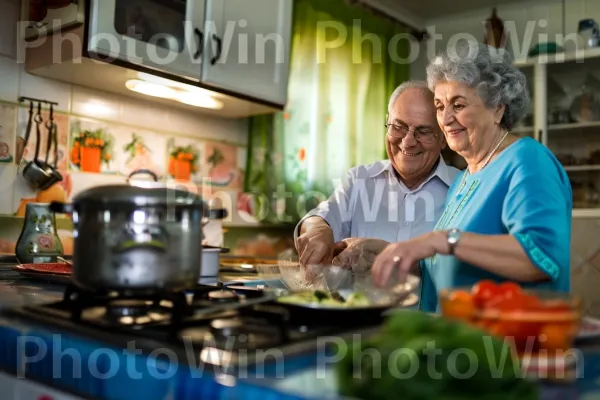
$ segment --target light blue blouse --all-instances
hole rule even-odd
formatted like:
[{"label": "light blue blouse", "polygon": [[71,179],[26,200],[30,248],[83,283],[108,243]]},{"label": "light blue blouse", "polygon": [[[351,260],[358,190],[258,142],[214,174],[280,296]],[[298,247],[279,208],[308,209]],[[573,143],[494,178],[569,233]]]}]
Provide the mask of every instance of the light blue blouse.
[{"label": "light blue blouse", "polygon": [[[531,138],[521,138],[505,149],[482,170],[468,176],[462,185],[464,172],[458,175],[449,190],[444,213],[435,226],[435,230],[459,229],[464,232],[493,235],[511,234],[518,240],[533,263],[550,277],[551,281],[522,285],[526,287],[546,288],[566,292],[570,291],[570,244],[572,209],[572,195],[570,181],[563,167],[552,153],[543,145]],[[439,311],[438,295],[441,290],[461,286],[471,286],[484,278],[499,282],[506,279],[469,264],[460,261],[452,256],[437,255],[421,262],[422,286],[420,308],[425,311]]]}]

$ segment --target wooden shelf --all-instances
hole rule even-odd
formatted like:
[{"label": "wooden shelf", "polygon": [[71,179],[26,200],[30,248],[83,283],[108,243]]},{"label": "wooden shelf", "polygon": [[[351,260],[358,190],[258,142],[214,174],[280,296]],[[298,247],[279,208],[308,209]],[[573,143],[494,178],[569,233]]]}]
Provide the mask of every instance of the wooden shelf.
[{"label": "wooden shelf", "polygon": [[583,62],[588,59],[600,57],[600,46],[595,48],[583,49],[578,51],[574,51],[548,54],[541,54],[537,56],[524,59],[515,60],[515,65],[519,67],[526,67],[533,66],[537,64],[556,64],[570,62]]},{"label": "wooden shelf", "polygon": [[591,218],[600,217],[600,208],[585,209],[581,208],[582,209],[573,209],[572,212],[572,217],[575,218]]},{"label": "wooden shelf", "polygon": [[590,121],[592,122],[570,123],[558,124],[548,125],[548,131],[559,131],[579,129],[594,128],[600,128],[600,121]]},{"label": "wooden shelf", "polygon": [[[561,131],[582,129],[595,128],[600,128],[600,121],[592,121],[590,122],[578,122],[570,123],[556,124],[548,125],[548,132],[557,131]],[[524,134],[533,132],[534,128],[529,126],[519,127],[512,130],[512,133],[519,134]]]},{"label": "wooden shelf", "polygon": [[571,165],[567,166],[564,166],[565,171],[572,172],[594,171],[599,171],[600,169],[600,165]]}]

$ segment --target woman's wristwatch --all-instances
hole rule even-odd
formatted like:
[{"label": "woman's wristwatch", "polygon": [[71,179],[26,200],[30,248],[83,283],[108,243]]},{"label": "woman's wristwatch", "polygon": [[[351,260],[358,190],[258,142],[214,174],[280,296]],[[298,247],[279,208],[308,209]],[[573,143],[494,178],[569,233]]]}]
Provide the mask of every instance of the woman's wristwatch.
[{"label": "woman's wristwatch", "polygon": [[449,246],[449,253],[450,255],[454,255],[455,251],[455,249],[459,241],[461,236],[461,231],[458,229],[454,228],[447,231],[447,242]]}]

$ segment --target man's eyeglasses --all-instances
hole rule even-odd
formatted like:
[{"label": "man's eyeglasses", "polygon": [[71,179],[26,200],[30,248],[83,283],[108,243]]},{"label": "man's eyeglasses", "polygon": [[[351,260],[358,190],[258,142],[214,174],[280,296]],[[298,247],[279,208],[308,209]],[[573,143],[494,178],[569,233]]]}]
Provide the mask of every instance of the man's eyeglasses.
[{"label": "man's eyeglasses", "polygon": [[[419,127],[421,128],[414,129],[413,132],[415,139],[424,144],[429,144],[433,143],[437,139],[438,135],[432,128],[424,127]],[[408,135],[411,130],[408,126],[404,125],[386,123],[387,134],[392,138],[397,139],[404,139]]]}]

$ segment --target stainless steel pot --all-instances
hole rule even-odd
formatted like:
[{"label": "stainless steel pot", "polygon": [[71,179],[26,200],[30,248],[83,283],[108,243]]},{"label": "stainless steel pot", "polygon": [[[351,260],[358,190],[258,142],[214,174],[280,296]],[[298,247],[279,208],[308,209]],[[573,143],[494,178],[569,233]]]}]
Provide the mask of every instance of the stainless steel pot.
[{"label": "stainless steel pot", "polygon": [[74,230],[73,277],[74,283],[87,290],[113,290],[131,292],[176,291],[194,287],[199,278],[202,260],[202,221],[207,218],[226,215],[224,209],[209,210],[206,203],[199,197],[189,192],[167,188],[160,184],[151,184],[144,187],[125,185],[111,185],[92,188],[77,195],[71,204],[51,202],[51,210],[60,213],[72,213]]},{"label": "stainless steel pot", "polygon": [[219,272],[220,264],[220,254],[229,252],[229,249],[227,248],[216,247],[204,245],[202,251],[202,262],[200,268],[200,277],[214,277],[218,276]]}]

